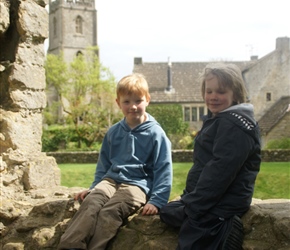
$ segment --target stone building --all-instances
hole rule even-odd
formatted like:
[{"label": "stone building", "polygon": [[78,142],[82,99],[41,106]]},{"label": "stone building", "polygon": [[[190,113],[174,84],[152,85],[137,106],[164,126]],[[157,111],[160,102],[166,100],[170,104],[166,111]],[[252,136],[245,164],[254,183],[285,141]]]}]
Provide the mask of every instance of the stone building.
[{"label": "stone building", "polygon": [[[259,123],[262,131],[262,136],[263,146],[268,140],[290,137],[290,127],[286,125],[289,120],[289,113],[286,112],[289,103],[290,89],[290,39],[287,37],[280,37],[276,39],[276,49],[260,59],[256,56],[252,56],[250,61],[233,61],[225,63],[234,63],[241,69],[245,82],[250,102],[254,105],[255,111],[255,116]],[[133,72],[142,73],[147,78],[150,89],[151,97],[151,104],[160,104],[177,103],[181,104],[183,108],[184,120],[190,123],[191,129],[199,129],[201,125],[201,118],[207,111],[201,96],[200,84],[198,80],[199,75],[204,67],[210,62],[167,62],[157,63],[143,62],[141,58],[134,58],[134,65]]]},{"label": "stone building", "polygon": [[255,108],[255,115],[258,120],[270,110],[273,105],[284,97],[290,95],[290,38],[286,37],[280,37],[276,39],[276,48],[271,52],[265,56],[261,58],[256,60],[256,62],[242,72],[245,80],[246,86],[248,90],[250,101],[254,104]]},{"label": "stone building", "polygon": [[[150,105],[159,104],[167,104],[178,103],[183,106],[184,121],[189,122],[191,129],[196,130],[200,129],[202,122],[202,116],[208,113],[201,94],[201,86],[198,78],[203,69],[209,62],[170,62],[170,60],[166,63],[151,63],[143,62],[141,58],[134,58],[134,67],[133,72],[142,73],[146,78],[149,85],[151,98]],[[243,70],[256,62],[252,61],[236,61],[232,62],[238,66],[242,70]]]},{"label": "stone building", "polygon": [[[57,55],[63,53],[64,60],[68,63],[72,62],[75,57],[81,54],[85,55],[86,48],[93,46],[97,46],[97,12],[95,8],[95,0],[49,0],[49,45],[47,53]],[[46,95],[47,93],[47,106],[52,107],[54,102],[59,102],[59,96],[54,86],[47,86]],[[65,114],[61,106],[60,105],[56,111],[50,110],[50,114],[56,112],[55,115],[60,122]],[[65,99],[61,100],[66,103]]]},{"label": "stone building", "polygon": [[49,42],[48,53],[55,54],[59,54],[63,52],[65,61],[70,62],[80,53],[83,54],[85,49],[90,46],[97,46],[97,12],[95,8],[95,0],[49,0]]}]

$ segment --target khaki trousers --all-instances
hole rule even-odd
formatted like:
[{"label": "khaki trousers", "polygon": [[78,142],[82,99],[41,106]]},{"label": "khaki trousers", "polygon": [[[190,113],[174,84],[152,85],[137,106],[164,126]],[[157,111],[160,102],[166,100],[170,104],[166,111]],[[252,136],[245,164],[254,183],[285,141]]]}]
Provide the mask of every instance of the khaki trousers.
[{"label": "khaki trousers", "polygon": [[126,184],[118,184],[110,179],[105,179],[98,184],[84,200],[76,214],[71,220],[65,232],[62,236],[59,244],[58,249],[62,249],[77,248],[91,250],[104,250],[111,239],[116,235],[119,228],[123,223],[124,218],[125,219],[136,211],[146,203],[146,195],[139,187]]}]

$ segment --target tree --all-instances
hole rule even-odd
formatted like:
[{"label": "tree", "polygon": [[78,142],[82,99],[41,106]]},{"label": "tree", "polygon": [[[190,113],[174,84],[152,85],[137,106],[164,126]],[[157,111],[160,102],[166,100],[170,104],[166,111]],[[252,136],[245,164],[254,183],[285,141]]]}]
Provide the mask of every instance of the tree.
[{"label": "tree", "polygon": [[182,106],[178,104],[152,104],[148,106],[147,111],[155,117],[155,118],[160,124],[168,136],[169,135],[183,135],[189,132],[189,124],[183,121],[183,117]]},{"label": "tree", "polygon": [[55,89],[58,97],[56,101],[62,109],[61,116],[66,124],[73,124],[77,135],[78,147],[81,147],[81,142],[85,142],[88,147],[97,140],[101,140],[108,128],[122,116],[115,103],[115,94],[116,82],[114,77],[108,68],[104,67],[99,61],[96,51],[96,47],[87,48],[86,53],[77,55],[72,62],[68,64],[64,62],[62,54],[58,55],[48,55],[47,60],[45,65],[47,86],[49,90]]}]

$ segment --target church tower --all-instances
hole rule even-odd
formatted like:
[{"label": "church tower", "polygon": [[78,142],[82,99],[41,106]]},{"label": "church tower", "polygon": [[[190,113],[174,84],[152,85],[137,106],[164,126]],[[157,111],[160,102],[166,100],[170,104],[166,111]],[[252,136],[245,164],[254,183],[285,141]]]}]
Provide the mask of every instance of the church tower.
[{"label": "church tower", "polygon": [[83,54],[85,49],[90,46],[97,46],[97,12],[95,8],[95,0],[49,0],[49,40],[48,53],[53,54],[58,54],[62,51],[66,62],[71,62],[75,56],[81,53]]}]

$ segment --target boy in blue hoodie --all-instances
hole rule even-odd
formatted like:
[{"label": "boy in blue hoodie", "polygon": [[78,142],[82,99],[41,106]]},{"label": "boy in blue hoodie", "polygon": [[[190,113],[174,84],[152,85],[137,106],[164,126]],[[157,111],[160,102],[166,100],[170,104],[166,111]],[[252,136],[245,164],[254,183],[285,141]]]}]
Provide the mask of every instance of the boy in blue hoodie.
[{"label": "boy in blue hoodie", "polygon": [[113,125],[105,135],[96,168],[94,181],[89,189],[77,194],[74,198],[83,200],[80,208],[70,222],[60,241],[58,249],[87,249],[101,250],[105,249],[108,243],[115,235],[125,219],[143,206],[142,215],[154,215],[158,213],[160,208],[168,202],[171,189],[172,175],[171,144],[162,128],[152,116],[146,112],[146,108],[149,104],[150,99],[149,88],[146,80],[141,74],[132,74],[122,78],[117,85],[117,97],[116,102],[124,115],[124,119]]}]

